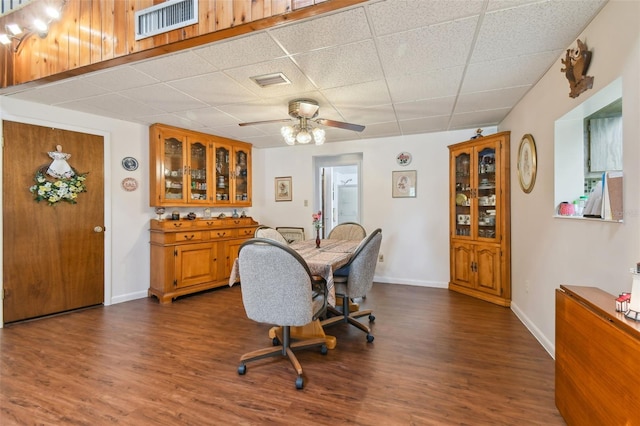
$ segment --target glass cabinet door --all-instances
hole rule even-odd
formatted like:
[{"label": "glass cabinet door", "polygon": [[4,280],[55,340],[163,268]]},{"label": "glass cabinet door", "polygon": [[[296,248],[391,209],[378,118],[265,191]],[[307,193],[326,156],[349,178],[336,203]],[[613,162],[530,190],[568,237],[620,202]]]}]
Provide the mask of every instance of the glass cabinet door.
[{"label": "glass cabinet door", "polygon": [[216,145],[215,154],[216,167],[215,180],[216,203],[224,202],[229,203],[231,186],[230,177],[230,156],[232,153],[230,147],[225,145]]},{"label": "glass cabinet door", "polygon": [[482,147],[478,150],[475,165],[477,188],[474,216],[477,220],[477,234],[478,238],[497,239],[496,224],[496,197],[498,196],[496,190],[496,149],[490,145],[486,147]]},{"label": "glass cabinet door", "polygon": [[164,154],[163,166],[164,170],[164,199],[171,201],[178,200],[183,201],[186,199],[185,192],[185,143],[180,139],[168,136],[163,138],[164,144],[163,148]]},{"label": "glass cabinet door", "polygon": [[456,208],[452,210],[456,216],[452,219],[455,224],[455,234],[458,236],[471,236],[471,228],[472,224],[471,209],[472,189],[471,170],[472,166],[471,159],[471,150],[459,151],[454,154],[455,186],[455,195],[454,200]]},{"label": "glass cabinet door", "polygon": [[190,154],[189,170],[190,188],[190,202],[201,202],[205,203],[209,201],[209,183],[207,180],[208,166],[207,168],[208,151],[207,146],[201,142],[192,142],[189,144]]},{"label": "glass cabinet door", "polygon": [[234,191],[236,203],[248,200],[249,187],[249,168],[248,163],[249,153],[244,149],[237,148],[234,151],[235,168],[234,166]]}]

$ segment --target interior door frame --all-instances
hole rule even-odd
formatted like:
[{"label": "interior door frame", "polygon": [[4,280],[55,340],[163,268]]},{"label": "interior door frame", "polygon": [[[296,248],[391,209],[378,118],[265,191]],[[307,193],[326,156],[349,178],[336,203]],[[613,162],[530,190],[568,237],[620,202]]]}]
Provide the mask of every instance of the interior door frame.
[{"label": "interior door frame", "polygon": [[[112,241],[111,188],[111,161],[110,157],[111,147],[111,134],[102,130],[54,122],[9,114],[3,113],[0,109],[0,123],[4,120],[39,126],[50,127],[70,131],[90,134],[103,137],[104,179],[104,225],[105,229],[104,244],[104,305],[107,306],[111,304],[112,292],[112,280],[111,267],[112,263],[111,252]],[[0,271],[4,270],[4,266],[3,262],[4,258],[3,245],[4,240],[2,207],[4,202],[1,190],[0,193]],[[2,176],[3,170],[3,157],[4,151],[0,148],[0,185],[4,184]],[[3,328],[4,320],[3,303],[0,303],[0,328]],[[2,273],[0,275],[0,298],[2,298],[4,293],[4,286]],[[0,140],[4,144],[3,126],[0,124]]]},{"label": "interior door frame", "polygon": [[[324,187],[325,181],[321,176],[321,170],[325,168],[349,166],[356,166],[358,178],[357,180],[358,194],[358,211],[360,218],[360,222],[363,222],[364,217],[362,197],[363,191],[362,167],[363,155],[361,151],[355,153],[349,153],[327,156],[313,156],[314,190],[314,211],[325,211],[326,209],[322,202],[323,198],[323,192],[327,189]],[[330,230],[327,226],[328,215],[323,215],[323,235],[327,235]]]}]

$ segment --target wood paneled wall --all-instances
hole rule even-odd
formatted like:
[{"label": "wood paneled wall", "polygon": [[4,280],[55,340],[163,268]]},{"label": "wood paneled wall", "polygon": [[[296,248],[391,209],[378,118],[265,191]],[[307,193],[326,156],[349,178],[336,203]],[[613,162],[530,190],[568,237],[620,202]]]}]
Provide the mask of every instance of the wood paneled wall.
[{"label": "wood paneled wall", "polygon": [[[60,21],[52,23],[47,37],[42,38],[35,34],[28,35],[16,50],[17,43],[12,46],[0,46],[0,69],[2,73],[0,88],[32,82],[39,84],[164,54],[251,32],[361,3],[367,0],[198,0],[199,23],[137,41],[135,39],[135,12],[163,2],[159,0],[66,0]],[[0,29],[12,21],[25,25],[30,22],[36,8],[42,7],[43,1],[37,0],[28,6],[0,19]]]}]

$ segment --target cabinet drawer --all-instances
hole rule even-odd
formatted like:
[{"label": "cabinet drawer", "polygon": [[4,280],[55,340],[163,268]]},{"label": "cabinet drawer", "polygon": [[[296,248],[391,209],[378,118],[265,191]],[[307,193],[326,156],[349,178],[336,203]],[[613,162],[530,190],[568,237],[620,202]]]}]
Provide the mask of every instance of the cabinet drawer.
[{"label": "cabinet drawer", "polygon": [[209,234],[210,234],[210,239],[236,238],[237,234],[237,230],[235,229],[221,229],[219,230],[211,230]]},{"label": "cabinet drawer", "polygon": [[241,238],[244,237],[249,238],[253,238],[255,233],[256,227],[250,227],[246,228],[239,228],[237,231],[237,236]]},{"label": "cabinet drawer", "polygon": [[175,242],[184,242],[201,241],[207,238],[207,232],[199,231],[193,231],[179,232],[175,233]]}]

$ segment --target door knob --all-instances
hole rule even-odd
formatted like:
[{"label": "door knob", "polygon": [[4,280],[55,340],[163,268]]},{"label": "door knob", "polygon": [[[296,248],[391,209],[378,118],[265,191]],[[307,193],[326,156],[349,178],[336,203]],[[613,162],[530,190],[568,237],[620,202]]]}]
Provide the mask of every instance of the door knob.
[{"label": "door knob", "polygon": [[99,233],[104,231],[104,228],[100,226],[96,226],[95,228],[94,226],[94,232]]}]

